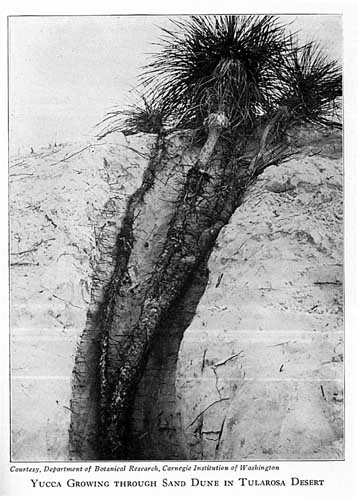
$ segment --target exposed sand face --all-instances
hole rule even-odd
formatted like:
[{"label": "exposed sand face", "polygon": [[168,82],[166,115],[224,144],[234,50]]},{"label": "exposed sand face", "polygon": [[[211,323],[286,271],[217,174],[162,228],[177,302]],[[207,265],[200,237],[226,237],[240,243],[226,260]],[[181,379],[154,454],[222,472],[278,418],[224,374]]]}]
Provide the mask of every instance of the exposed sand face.
[{"label": "exposed sand face", "polygon": [[[133,209],[133,224],[127,216],[124,226],[126,231],[120,233],[119,237],[125,240],[124,248],[130,252],[125,271],[125,278],[121,284],[119,293],[117,285],[115,298],[116,308],[106,348],[103,347],[103,317],[100,306],[102,301],[108,306],[107,285],[114,270],[115,259],[108,260],[108,255],[115,254],[116,240],[120,225],[114,227],[112,237],[102,238],[95,274],[97,278],[95,285],[98,292],[92,294],[90,310],[75,361],[71,406],[72,412],[70,438],[70,454],[73,459],[99,458],[98,431],[101,419],[99,412],[100,400],[99,393],[103,388],[103,384],[116,379],[117,370],[121,367],[120,356],[124,344],[133,341],[130,332],[140,317],[147,285],[165,242],[169,224],[177,205],[176,203],[187,171],[194,158],[189,138],[176,133],[167,138],[164,145],[159,140],[150,152],[151,157],[160,157],[160,161],[151,161],[148,154],[143,154],[147,161],[145,176],[150,172],[151,186],[144,191],[143,197],[136,194]],[[134,238],[128,236],[128,222]],[[102,372],[98,371],[101,364]]]},{"label": "exposed sand face", "polygon": [[304,153],[293,158],[285,164],[268,168],[246,195],[246,199],[220,234],[209,262],[209,281],[192,323],[185,332],[179,353],[176,381],[176,396],[186,440],[187,457],[191,459],[335,459],[343,457],[343,295],[343,226],[342,166],[340,156],[340,139],[301,133],[301,139],[306,146]]},{"label": "exposed sand face", "polygon": [[69,450],[68,432],[71,418],[71,383],[77,346],[86,323],[86,315],[92,301],[101,302],[103,288],[109,280],[114,265],[113,250],[128,196],[140,185],[143,172],[147,164],[146,156],[155,140],[155,136],[137,136],[126,139],[122,134],[115,134],[100,142],[90,146],[78,144],[44,151],[40,154],[14,160],[10,166],[11,226],[11,326],[12,380],[12,459],[62,460],[68,458]]},{"label": "exposed sand face", "polygon": [[[192,284],[162,328],[138,390],[133,412],[132,429],[135,440],[139,442],[137,458],[242,459],[315,458],[342,458],[342,280],[342,191],[340,139],[335,135],[302,132],[296,134],[305,150],[285,164],[267,169],[247,194],[245,201],[219,236],[209,262],[209,283],[188,329],[206,282],[205,269],[200,269]],[[88,386],[78,387],[72,375],[81,334],[89,325],[91,315],[103,298],[103,291],[113,271],[115,242],[128,198],[140,184],[155,137],[142,135],[125,138],[118,133],[93,146],[67,147],[16,160],[11,164],[12,306],[12,459],[62,460],[69,457],[96,458],[91,430],[81,454],[74,439],[69,447],[68,433],[72,411],[79,410],[78,428],[94,425],[97,401],[92,397],[96,366],[89,363],[89,370],[81,370]],[[184,173],[166,178],[164,172],[147,198],[136,220],[135,235],[142,238],[142,251],[133,252],[131,263],[132,280],[138,285],[149,271],[165,235],[175,197],[175,185]],[[93,341],[98,332],[94,327],[90,342],[81,343],[86,360],[97,359]]]}]

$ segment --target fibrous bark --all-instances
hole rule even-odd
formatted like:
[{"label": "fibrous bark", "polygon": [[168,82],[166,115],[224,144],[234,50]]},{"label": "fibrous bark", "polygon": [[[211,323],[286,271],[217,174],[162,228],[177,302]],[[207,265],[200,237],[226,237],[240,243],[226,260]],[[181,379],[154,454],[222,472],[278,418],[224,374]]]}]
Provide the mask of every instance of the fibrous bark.
[{"label": "fibrous bark", "polygon": [[[248,150],[247,143],[242,143],[235,153],[228,157],[221,151],[222,157],[218,168],[212,160],[214,150],[220,135],[220,128],[215,121],[209,131],[208,138],[195,165],[189,170],[177,201],[173,216],[168,229],[165,242],[149,277],[137,297],[136,305],[140,310],[135,321],[123,328],[115,317],[126,304],[126,295],[128,291],[128,272],[123,263],[117,267],[110,286],[109,293],[113,298],[106,308],[103,318],[101,369],[101,430],[100,435],[101,459],[117,459],[126,457],[126,436],[129,410],[137,385],[145,366],[146,360],[158,327],[163,318],[190,278],[198,264],[210,251],[220,230],[227,222],[239,203],[251,178],[250,160],[241,158],[238,162],[237,157],[243,149]],[[122,231],[121,244],[124,255],[118,257],[122,260],[135,247],[136,242]],[[262,165],[263,158],[262,147],[260,147],[260,157],[258,163]],[[123,330],[118,334],[118,327]]]}]

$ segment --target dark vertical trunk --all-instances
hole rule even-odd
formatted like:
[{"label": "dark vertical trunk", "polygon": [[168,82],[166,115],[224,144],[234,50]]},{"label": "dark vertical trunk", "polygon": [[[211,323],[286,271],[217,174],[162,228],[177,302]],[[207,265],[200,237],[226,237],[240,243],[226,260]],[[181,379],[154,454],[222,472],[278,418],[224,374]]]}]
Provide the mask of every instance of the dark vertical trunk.
[{"label": "dark vertical trunk", "polygon": [[[198,263],[208,252],[216,238],[218,233],[232,213],[234,203],[228,200],[226,210],[221,209],[218,219],[216,205],[219,197],[215,189],[220,185],[222,172],[216,172],[208,166],[220,134],[218,127],[214,127],[209,132],[208,138],[200,154],[196,165],[189,171],[177,204],[177,208],[170,224],[165,244],[143,293],[139,318],[134,325],[126,330],[118,340],[118,323],[110,318],[116,315],[116,308],[125,305],[125,298],[114,301],[111,309],[107,311],[107,327],[104,332],[102,348],[101,405],[101,426],[102,458],[115,459],[126,456],[125,441],[128,410],[141,374],[156,331],[162,319],[189,279]],[[115,278],[113,293],[120,297],[125,289],[123,283],[116,286]],[[113,368],[113,360],[109,354],[115,350],[117,356],[116,363],[119,368]],[[117,344],[109,348],[111,340],[115,337]]]},{"label": "dark vertical trunk", "polygon": [[[118,336],[118,323],[114,319],[118,309],[124,305],[126,289],[122,282],[113,276],[111,293],[120,298],[112,301],[112,306],[107,308],[104,318],[101,365],[101,458],[106,459],[118,459],[127,457],[126,440],[129,409],[159,325],[203,258],[208,255],[221,229],[228,221],[238,204],[253,173],[264,160],[264,150],[271,128],[265,133],[265,137],[259,148],[257,162],[243,161],[238,165],[232,157],[218,169],[214,168],[211,161],[221,130],[216,121],[217,115],[212,116],[207,140],[201,151],[197,163],[189,170],[169,226],[165,243],[140,298],[140,310],[138,319]],[[111,350],[116,357],[115,368],[110,353]],[[116,345],[110,349],[112,339],[116,337]]]}]

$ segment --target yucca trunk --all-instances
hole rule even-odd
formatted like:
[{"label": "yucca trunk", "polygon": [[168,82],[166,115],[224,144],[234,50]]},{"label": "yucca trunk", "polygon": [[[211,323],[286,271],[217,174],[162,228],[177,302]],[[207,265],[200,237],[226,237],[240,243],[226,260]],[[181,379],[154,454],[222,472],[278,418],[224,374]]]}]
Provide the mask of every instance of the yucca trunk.
[{"label": "yucca trunk", "polygon": [[229,123],[228,119],[223,112],[219,111],[219,112],[210,114],[205,121],[208,128],[208,136],[206,141],[199,155],[198,161],[197,163],[199,168],[206,169],[210,160],[212,156],[216,145],[218,141],[223,130],[228,127]]},{"label": "yucca trunk", "polygon": [[[221,133],[227,124],[227,120],[222,113],[210,115],[207,121],[208,129],[208,137],[194,166],[189,170],[170,223],[163,249],[157,260],[150,278],[146,284],[138,320],[127,330],[122,332],[121,341],[116,345],[121,361],[119,368],[113,369],[106,359],[106,349],[111,338],[116,335],[116,321],[110,318],[118,314],[126,301],[116,300],[114,309],[108,311],[110,315],[105,320],[108,324],[108,328],[104,335],[102,360],[107,363],[103,378],[104,389],[101,395],[101,442],[103,459],[118,459],[126,457],[126,438],[131,404],[137,386],[145,366],[146,360],[158,327],[170,307],[179,295],[201,259],[208,255],[221,229],[227,222],[238,205],[239,201],[252,177],[254,164],[256,169],[264,160],[264,151],[273,123],[266,128],[259,146],[259,150],[250,154],[258,157],[258,162],[240,160],[240,164],[234,159],[225,162],[216,170],[213,165],[213,154]],[[118,285],[112,291],[119,296],[124,295],[126,290],[125,285]],[[135,251],[138,242],[134,240],[131,251]],[[111,379],[106,379],[106,374],[110,373]]]},{"label": "yucca trunk", "polygon": [[[146,287],[140,315],[135,325],[127,331],[122,331],[120,344],[116,333],[116,321],[110,318],[116,316],[115,308],[125,304],[126,299],[115,301],[114,309],[108,309],[104,322],[109,325],[103,335],[102,350],[101,437],[102,459],[116,459],[125,457],[126,453],[125,441],[129,408],[138,382],[145,365],[146,359],[158,325],[183,288],[199,261],[211,247],[231,211],[221,209],[221,220],[215,220],[215,209],[217,197],[209,179],[217,176],[209,164],[222,131],[227,125],[227,120],[221,112],[209,116],[207,121],[208,137],[200,152],[197,162],[189,171],[180,196],[177,202],[177,207],[169,227],[165,244]],[[119,368],[114,368],[108,347],[113,337],[117,338],[117,348],[122,363]],[[120,297],[126,286],[117,282],[114,276],[113,283],[113,293]],[[135,251],[136,241],[132,241],[132,251]],[[219,176],[216,182],[221,181]]]}]

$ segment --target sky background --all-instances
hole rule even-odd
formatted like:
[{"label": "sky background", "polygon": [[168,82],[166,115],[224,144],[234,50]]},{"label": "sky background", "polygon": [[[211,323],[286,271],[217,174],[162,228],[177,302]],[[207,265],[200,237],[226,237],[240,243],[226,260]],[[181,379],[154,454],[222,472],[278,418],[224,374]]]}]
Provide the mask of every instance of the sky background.
[{"label": "sky background", "polygon": [[[136,86],[140,69],[149,59],[149,54],[156,49],[151,45],[160,35],[159,26],[169,27],[170,23],[167,17],[150,16],[108,17],[75,16],[71,17],[12,17],[9,21],[9,93],[10,147],[11,153],[29,152],[31,147],[35,149],[55,143],[89,140],[96,134],[95,126],[112,108],[133,102],[135,95],[131,90]],[[325,51],[333,58],[342,63],[342,38],[341,17],[336,15],[310,15],[298,16],[279,16],[283,23],[290,23],[290,31],[300,31],[299,39],[303,42],[312,39],[320,41]]]}]

